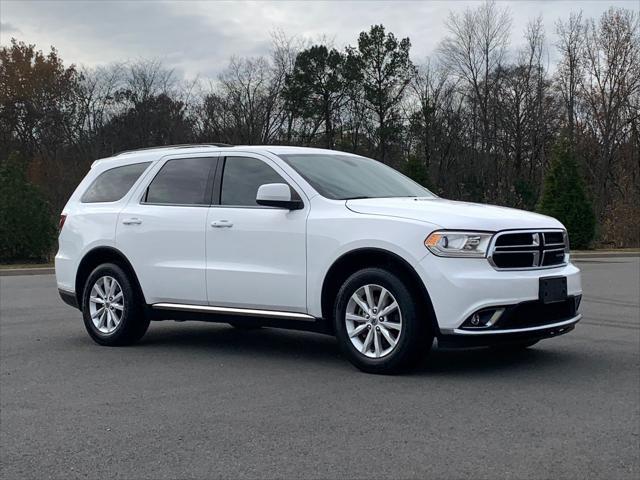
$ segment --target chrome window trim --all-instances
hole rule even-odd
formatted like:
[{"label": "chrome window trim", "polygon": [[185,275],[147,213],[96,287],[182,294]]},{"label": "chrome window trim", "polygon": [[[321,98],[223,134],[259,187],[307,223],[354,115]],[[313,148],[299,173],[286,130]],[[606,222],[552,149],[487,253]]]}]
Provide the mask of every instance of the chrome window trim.
[{"label": "chrome window trim", "polygon": [[153,177],[148,180],[139,195],[137,196],[139,205],[149,206],[192,207],[205,207],[207,208],[211,206],[211,201],[203,203],[193,204],[165,203],[151,202],[145,200],[149,187],[167,164],[171,161],[179,160],[196,159],[202,158],[215,160],[217,163],[219,160],[218,152],[212,152],[217,155],[213,155],[208,152],[205,153],[191,153],[187,155],[167,155],[161,158],[157,163],[158,167],[153,174]]},{"label": "chrome window trim", "polygon": [[[248,158],[258,160],[274,171],[281,179],[284,184],[288,185],[291,190],[297,194],[303,204],[303,208],[300,210],[304,210],[306,204],[298,188],[293,186],[291,177],[276,163],[267,157],[262,158],[254,154],[238,154],[234,155],[220,155],[219,159],[222,163],[222,168],[219,183],[219,203],[212,202],[211,206],[214,207],[244,209],[260,209],[283,210],[290,210],[282,207],[272,207],[260,205],[242,205],[222,204],[222,190],[224,183],[224,176],[227,159],[232,158]],[[289,180],[283,176],[283,172],[289,179]],[[278,166],[283,171],[278,171]]]},{"label": "chrome window trim", "polygon": [[[497,232],[491,239],[487,252],[487,259],[492,267],[498,271],[520,271],[543,270],[558,268],[564,267],[569,264],[569,255],[565,254],[564,262],[555,265],[541,266],[544,260],[544,256],[547,252],[551,252],[565,249],[563,248],[552,248],[543,251],[542,257],[540,257],[540,252],[531,250],[527,251],[518,251],[510,250],[496,252],[499,253],[532,253],[534,257],[534,262],[538,264],[537,266],[512,268],[502,268],[497,266],[493,260],[493,256],[495,252],[497,240],[503,235],[508,234],[521,234],[519,233],[543,234],[549,232],[566,234],[565,230],[560,228],[534,229],[521,229],[505,230]],[[524,246],[513,246],[516,247],[532,247],[539,246],[535,244]],[[550,247],[559,246],[562,244],[549,244]],[[496,248],[501,248],[506,246],[500,246]]]},{"label": "chrome window trim", "polygon": [[[153,161],[141,161],[139,162],[133,162],[115,166],[104,170],[97,174],[81,194],[78,202],[83,205],[91,205],[96,204],[100,205],[111,204],[116,204],[127,198],[131,192],[135,191],[146,175],[152,167]],[[88,192],[93,187],[100,177],[109,172],[118,169],[134,166],[135,165],[146,165],[145,169],[141,172],[138,177],[125,193],[120,197],[118,199],[105,201],[84,201],[83,198]]]},{"label": "chrome window trim", "polygon": [[168,203],[164,203],[146,202],[142,201],[138,203],[141,205],[148,206],[160,206],[167,207],[165,206],[178,207],[196,207],[200,208],[203,207],[207,208],[211,206],[212,205],[206,204],[182,204]]}]

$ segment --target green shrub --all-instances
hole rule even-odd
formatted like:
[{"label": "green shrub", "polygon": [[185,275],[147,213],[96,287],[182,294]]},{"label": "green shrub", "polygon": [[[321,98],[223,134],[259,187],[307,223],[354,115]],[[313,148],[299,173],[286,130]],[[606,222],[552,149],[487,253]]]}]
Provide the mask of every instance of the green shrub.
[{"label": "green shrub", "polygon": [[556,218],[564,224],[569,234],[572,248],[588,248],[595,235],[595,217],[592,205],[585,192],[582,180],[574,152],[566,139],[562,138],[554,145],[551,167],[545,178],[543,192],[538,208],[539,212]]},{"label": "green shrub", "polygon": [[7,160],[0,160],[0,262],[6,262],[18,260],[46,260],[52,250],[56,237],[56,227],[47,202],[38,188],[27,180],[25,162],[21,161],[17,154],[11,154]]}]

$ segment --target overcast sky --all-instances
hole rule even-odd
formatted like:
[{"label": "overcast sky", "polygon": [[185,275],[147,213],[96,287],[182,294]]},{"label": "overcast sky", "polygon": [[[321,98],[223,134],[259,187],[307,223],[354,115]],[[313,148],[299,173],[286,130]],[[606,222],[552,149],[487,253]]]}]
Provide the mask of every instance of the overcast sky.
[{"label": "overcast sky", "polygon": [[[358,33],[374,24],[382,23],[398,37],[411,37],[413,61],[420,63],[435,50],[440,40],[446,35],[445,20],[451,10],[460,11],[479,4],[473,1],[168,1],[29,1],[0,0],[0,43],[6,45],[12,36],[45,50],[51,45],[57,48],[65,62],[88,66],[103,65],[118,61],[152,58],[158,59],[188,77],[211,76],[222,70],[232,55],[256,56],[270,53],[270,33],[278,29],[290,36],[298,36],[312,40],[326,36],[339,47],[355,43]],[[619,0],[545,1],[499,1],[499,6],[508,6],[513,16],[512,41],[514,46],[521,42],[522,33],[529,19],[542,15],[546,27],[549,45],[553,43],[553,25],[557,18],[566,18],[570,12],[582,10],[585,17],[598,17],[612,5],[638,10],[639,0]],[[550,53],[552,64],[555,59],[552,49]]]}]

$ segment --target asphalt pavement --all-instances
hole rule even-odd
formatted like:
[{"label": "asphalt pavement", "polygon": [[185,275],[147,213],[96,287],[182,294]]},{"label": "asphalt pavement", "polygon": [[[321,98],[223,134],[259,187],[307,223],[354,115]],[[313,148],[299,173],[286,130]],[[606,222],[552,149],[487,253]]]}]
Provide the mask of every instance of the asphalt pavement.
[{"label": "asphalt pavement", "polygon": [[414,373],[393,377],[362,374],[341,357],[335,339],[322,335],[271,329],[241,332],[223,324],[154,322],[140,345],[123,348],[100,347],[92,342],[84,330],[79,312],[63,304],[58,298],[53,275],[0,276],[0,478],[119,478],[123,479],[206,478],[488,478],[572,478],[635,479],[640,477],[640,264],[637,258],[581,259],[585,297],[581,308],[585,318],[567,335],[542,342],[531,349],[511,356],[483,350],[459,351],[435,350]]}]

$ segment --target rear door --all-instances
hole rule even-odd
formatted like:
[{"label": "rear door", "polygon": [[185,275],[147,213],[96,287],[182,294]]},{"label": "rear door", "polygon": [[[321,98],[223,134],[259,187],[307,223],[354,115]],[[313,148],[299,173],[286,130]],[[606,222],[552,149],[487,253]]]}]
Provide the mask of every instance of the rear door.
[{"label": "rear door", "polygon": [[298,196],[303,193],[276,164],[266,157],[243,154],[234,154],[220,159],[213,204],[209,210],[206,231],[208,301],[213,306],[237,307],[306,313],[306,220],[309,208],[307,200],[303,209],[293,210],[260,206],[255,201],[259,185],[270,183],[288,183]]},{"label": "rear door", "polygon": [[207,305],[206,276],[205,228],[213,187],[213,181],[217,164],[217,155],[169,157],[163,160],[150,181],[142,185],[119,216],[116,237],[116,245],[132,263],[142,287],[147,304],[165,302]]}]

